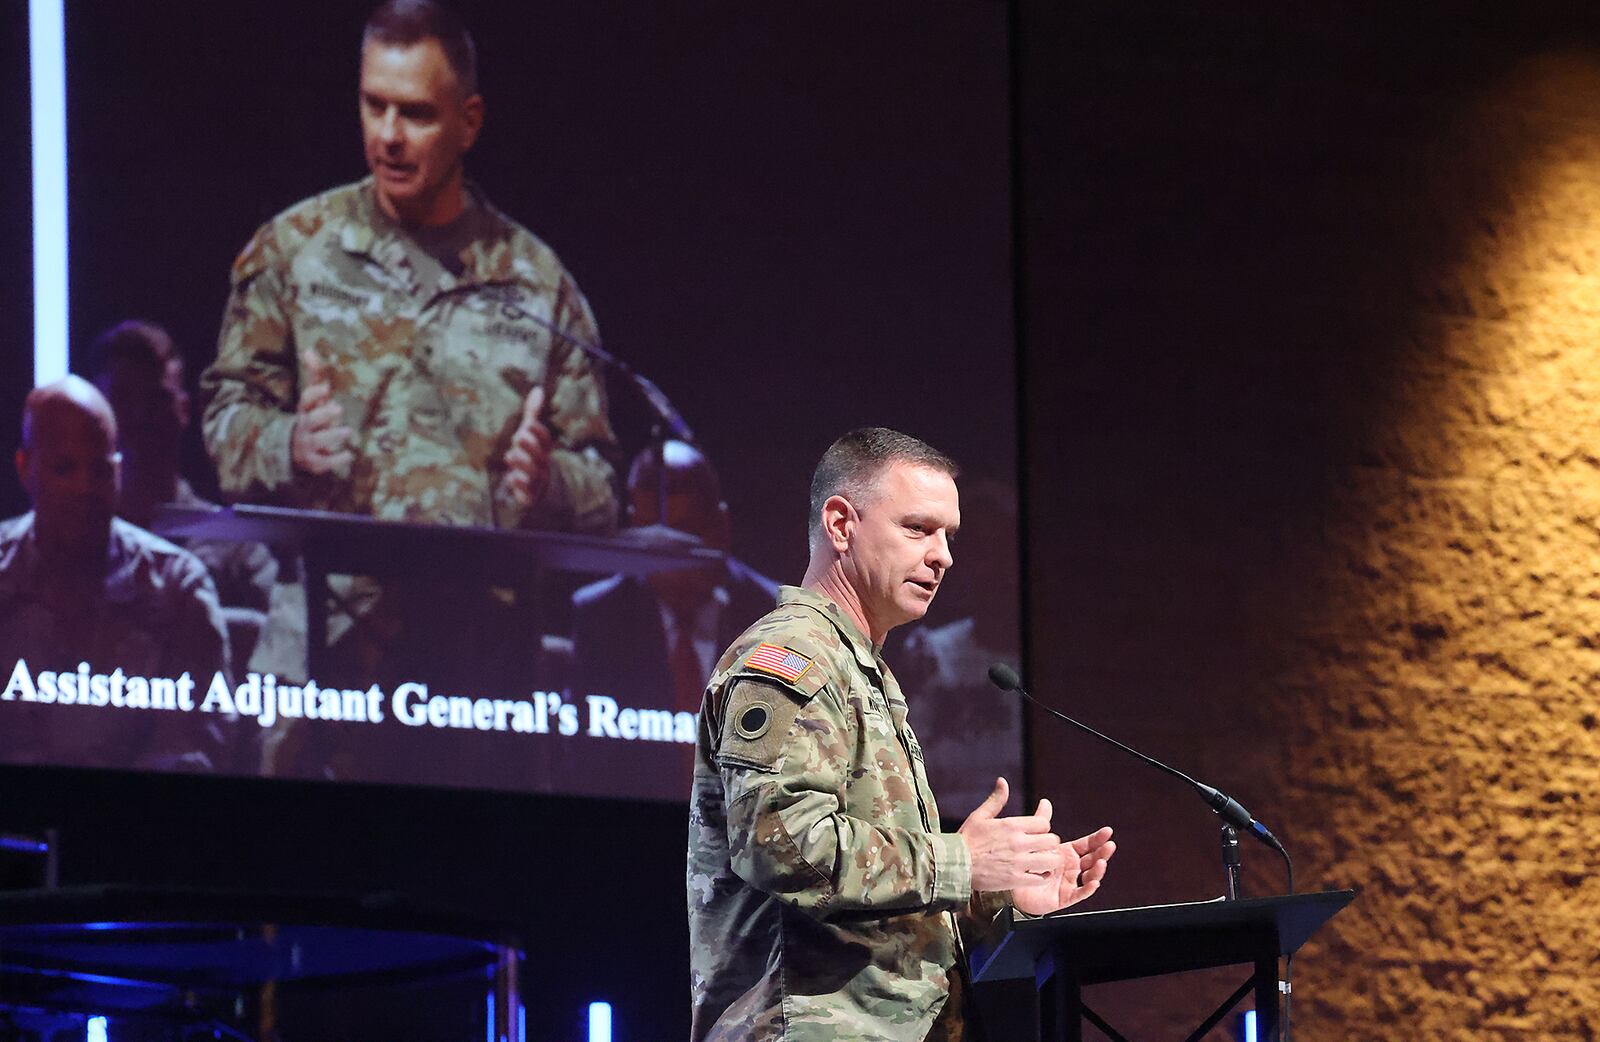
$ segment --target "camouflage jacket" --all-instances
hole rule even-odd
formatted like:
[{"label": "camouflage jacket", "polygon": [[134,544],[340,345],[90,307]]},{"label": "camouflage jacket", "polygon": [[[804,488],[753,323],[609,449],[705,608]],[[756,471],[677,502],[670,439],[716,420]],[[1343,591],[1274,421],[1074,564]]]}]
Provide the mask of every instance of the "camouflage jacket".
[{"label": "camouflage jacket", "polygon": [[[550,327],[592,344],[599,338],[584,296],[549,248],[473,193],[479,230],[461,254],[462,270],[424,286],[408,256],[407,232],[380,212],[370,179],[305,200],[260,228],[236,261],[216,359],[202,378],[204,437],[226,498],[427,523],[609,532],[615,525],[617,509],[612,468],[595,449],[613,443],[603,388],[584,351]],[[347,474],[308,476],[292,468],[290,443],[306,350],[325,365],[346,426],[353,428],[354,463]],[[546,391],[541,418],[555,438],[550,484],[531,509],[497,492],[507,450],[528,393],[537,386]]]},{"label": "camouflage jacket", "polygon": [[1001,895],[973,896],[969,852],[961,836],[939,833],[939,817],[901,691],[880,653],[832,601],[812,591],[784,586],[776,609],[749,628],[726,652],[710,679],[700,719],[689,830],[688,894],[694,1042],[899,1042],[961,1038],[961,1002],[947,999],[960,985],[961,930],[993,916]]},{"label": "camouflage jacket", "polygon": [[[214,584],[203,564],[193,554],[118,518],[113,521],[103,587],[70,610],[52,592],[53,578],[45,572],[34,534],[33,513],[0,522],[0,670],[12,677],[19,661],[26,662],[29,673],[74,671],[84,662],[94,672],[175,679],[188,672],[199,704],[214,675],[227,669],[228,640]],[[13,762],[103,767],[230,768],[233,764],[218,759],[223,747],[218,718],[184,713],[125,711],[102,707],[33,703],[14,697],[0,700],[0,758]]]}]

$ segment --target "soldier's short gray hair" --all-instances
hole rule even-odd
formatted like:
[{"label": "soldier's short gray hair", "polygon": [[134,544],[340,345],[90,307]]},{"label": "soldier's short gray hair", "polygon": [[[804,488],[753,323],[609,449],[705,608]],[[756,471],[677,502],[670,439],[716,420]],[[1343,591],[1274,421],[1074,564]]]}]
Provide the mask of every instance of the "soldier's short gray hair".
[{"label": "soldier's short gray hair", "polygon": [[823,536],[821,514],[823,506],[830,497],[837,495],[850,501],[860,511],[869,504],[879,478],[891,464],[902,463],[932,469],[943,473],[954,479],[959,475],[959,468],[953,459],[916,437],[884,427],[871,427],[854,430],[837,439],[824,453],[814,473],[810,488],[810,536],[813,547],[819,545]]},{"label": "soldier's short gray hair", "polygon": [[437,39],[467,98],[477,93],[477,57],[475,43],[463,20],[455,12],[434,0],[388,0],[370,14],[363,31],[362,50],[372,41],[389,46],[409,47],[428,39]]}]

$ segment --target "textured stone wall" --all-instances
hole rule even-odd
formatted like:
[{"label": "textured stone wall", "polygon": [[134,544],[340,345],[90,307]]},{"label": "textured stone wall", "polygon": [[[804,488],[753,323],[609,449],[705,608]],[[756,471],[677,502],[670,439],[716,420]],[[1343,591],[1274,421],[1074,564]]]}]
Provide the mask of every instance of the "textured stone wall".
[{"label": "textured stone wall", "polygon": [[[1040,693],[1240,797],[1290,844],[1302,888],[1355,885],[1363,894],[1296,962],[1297,1039],[1583,1039],[1600,1029],[1600,504],[1600,58],[1591,27],[1552,8],[1517,17],[1433,4],[1401,13],[1245,14],[1136,5],[1076,15],[1034,15],[1065,54],[1041,88],[1061,109],[1023,111],[1023,127],[1056,127],[1023,150],[1024,196],[1039,224],[1027,269],[1033,675]],[[1110,820],[1124,844],[1102,904],[1207,898],[1220,892],[1213,819],[1176,786],[1035,719],[1035,781],[1085,828]],[[1130,1038],[1178,1038],[1236,984],[1240,973],[1221,971],[1180,982],[1118,986],[1093,999]],[[1255,892],[1281,889],[1279,866],[1260,848],[1244,852]]]},{"label": "textured stone wall", "polygon": [[[1593,1038],[1600,1023],[1600,893],[1590,877],[1600,858],[1600,653],[1600,211],[1600,60],[1591,54],[1534,54],[1469,97],[1426,145],[1421,167],[1430,187],[1410,219],[1459,227],[1459,259],[1437,272],[1379,271],[1412,300],[1411,341],[1369,393],[1373,421],[1351,435],[1352,456],[1334,477],[1321,526],[1319,560],[1305,562],[1313,585],[1268,688],[1295,772],[1282,797],[1285,818],[1299,823],[1297,849],[1315,876],[1362,883],[1363,902],[1301,960],[1307,1038],[1388,1037],[1403,1023],[1410,1038],[1463,1039]],[[1456,187],[1465,180],[1490,189],[1472,212],[1461,211]]]}]

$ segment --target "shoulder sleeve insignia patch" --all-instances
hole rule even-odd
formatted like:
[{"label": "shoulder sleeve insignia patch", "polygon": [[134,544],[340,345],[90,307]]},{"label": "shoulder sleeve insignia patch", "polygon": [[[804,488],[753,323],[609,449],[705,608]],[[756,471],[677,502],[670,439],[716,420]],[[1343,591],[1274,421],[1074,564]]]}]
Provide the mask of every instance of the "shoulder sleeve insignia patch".
[{"label": "shoulder sleeve insignia patch", "polygon": [[813,665],[813,660],[784,647],[768,643],[762,643],[746,657],[744,665],[749,668],[770,674],[790,683],[798,681]]},{"label": "shoulder sleeve insignia patch", "polygon": [[765,701],[755,700],[742,707],[734,720],[735,731],[740,738],[751,741],[761,738],[770,729],[773,713],[773,707]]}]

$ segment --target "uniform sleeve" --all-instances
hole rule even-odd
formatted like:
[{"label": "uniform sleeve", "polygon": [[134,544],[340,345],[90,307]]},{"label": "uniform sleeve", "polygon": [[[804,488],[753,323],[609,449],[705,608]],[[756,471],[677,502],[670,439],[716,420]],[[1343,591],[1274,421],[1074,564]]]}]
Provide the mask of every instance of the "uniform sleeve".
[{"label": "uniform sleeve", "polygon": [[[728,843],[732,870],[753,887],[769,893],[818,918],[914,909],[961,910],[972,897],[970,855],[960,835],[931,833],[843,814],[838,796],[856,764],[849,716],[829,685],[810,697],[785,685],[746,679],[733,683],[722,720],[718,757],[727,796]],[[752,739],[743,736],[758,732],[762,712],[771,715],[766,730]]]},{"label": "uniform sleeve", "polygon": [[[167,595],[174,600],[161,652],[160,674],[175,678],[187,672],[193,682],[194,700],[198,707],[218,673],[231,686],[228,671],[229,643],[214,584],[203,564],[195,557],[185,554],[172,558],[164,568]],[[166,770],[189,771],[233,770],[241,767],[231,751],[237,744],[240,721],[196,710],[191,712],[143,714],[150,726],[140,742],[144,752],[134,760],[138,766]]]},{"label": "uniform sleeve", "polygon": [[[603,454],[614,449],[616,440],[609,422],[604,383],[587,354],[577,345],[554,338],[546,395],[545,420],[556,442],[550,458],[551,480],[540,500],[527,510],[520,527],[609,534],[617,528],[618,505],[614,484],[614,470]],[[589,343],[599,343],[599,333],[587,302],[570,277],[563,276],[554,311],[554,325]]]},{"label": "uniform sleeve", "polygon": [[270,225],[261,229],[235,262],[231,278],[231,288],[220,331],[217,357],[201,378],[201,393],[205,400],[201,431],[225,497],[231,501],[288,502],[294,480],[289,449],[298,395],[298,367],[295,342],[286,307],[286,280],[277,239]]},{"label": "uniform sleeve", "polygon": [[206,686],[219,671],[227,678],[229,652],[227,632],[216,588],[209,573],[198,559],[185,556],[176,570],[174,596],[178,598],[172,629],[163,652],[163,666],[170,677],[189,671],[197,686]]}]

